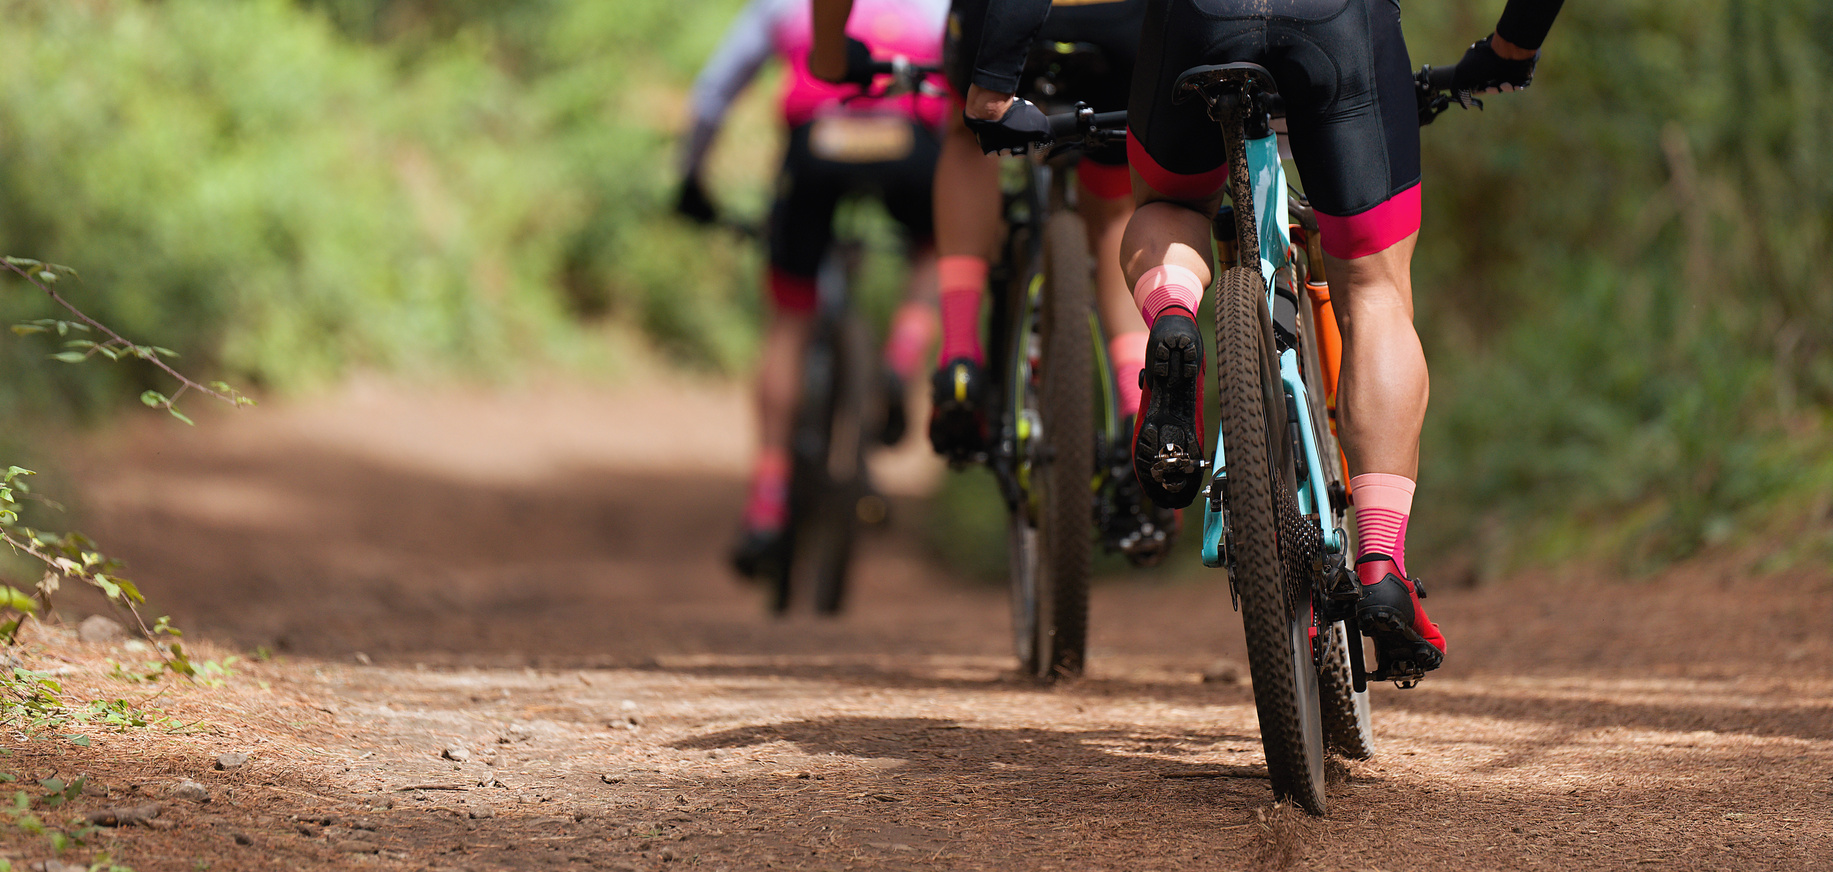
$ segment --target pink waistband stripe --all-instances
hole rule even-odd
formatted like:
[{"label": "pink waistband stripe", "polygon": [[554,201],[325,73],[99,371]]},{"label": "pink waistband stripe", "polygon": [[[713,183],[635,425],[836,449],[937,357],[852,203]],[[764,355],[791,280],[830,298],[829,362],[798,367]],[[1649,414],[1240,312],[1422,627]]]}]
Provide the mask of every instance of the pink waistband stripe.
[{"label": "pink waistband stripe", "polygon": [[1322,246],[1326,253],[1343,261],[1379,253],[1419,230],[1421,219],[1420,185],[1415,184],[1365,212],[1347,217],[1331,216],[1320,211],[1316,212]]}]

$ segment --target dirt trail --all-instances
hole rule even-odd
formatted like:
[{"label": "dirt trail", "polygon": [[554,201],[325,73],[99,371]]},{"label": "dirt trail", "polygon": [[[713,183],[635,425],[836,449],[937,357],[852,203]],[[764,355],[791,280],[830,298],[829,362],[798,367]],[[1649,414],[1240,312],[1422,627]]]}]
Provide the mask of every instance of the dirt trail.
[{"label": "dirt trail", "polygon": [[[1240,628],[1219,582],[1111,580],[1095,592],[1090,677],[1067,687],[1039,691],[1009,675],[1002,592],[951,579],[913,543],[911,507],[867,548],[854,609],[840,622],[772,622],[721,565],[749,439],[743,396],[729,389],[679,386],[642,393],[563,388],[499,396],[369,385],[314,404],[259,410],[190,430],[149,422],[113,445],[88,446],[68,460],[84,487],[85,527],[121,556],[176,622],[228,649],[274,648],[280,661],[242,666],[227,688],[168,694],[172,712],[205,725],[182,734],[100,739],[92,749],[26,743],[8,763],[23,775],[88,772],[97,788],[82,810],[157,796],[183,776],[205,784],[212,802],[169,801],[165,829],[123,829],[112,843],[135,869],[1152,869],[1833,869],[1833,584],[1827,577],[1739,579],[1699,566],[1642,582],[1534,576],[1482,591],[1434,590],[1430,604],[1452,640],[1449,666],[1415,691],[1377,690],[1378,759],[1337,767],[1327,819],[1271,808],[1249,688],[1201,678],[1217,659],[1241,659]],[[897,487],[912,492],[937,473],[918,450],[897,458]],[[37,860],[42,843],[13,833],[0,839],[0,855]],[[80,664],[119,654],[51,637]],[[220,773],[210,763],[221,752],[248,752],[248,765]]]}]

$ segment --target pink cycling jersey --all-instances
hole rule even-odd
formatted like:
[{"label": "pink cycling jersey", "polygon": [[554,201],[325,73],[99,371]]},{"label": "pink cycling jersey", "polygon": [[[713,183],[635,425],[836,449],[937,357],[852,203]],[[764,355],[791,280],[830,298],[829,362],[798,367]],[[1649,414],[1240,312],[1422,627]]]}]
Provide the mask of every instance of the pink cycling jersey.
[{"label": "pink cycling jersey", "polygon": [[[938,128],[949,110],[946,97],[908,94],[882,98],[844,100],[860,92],[856,85],[834,85],[815,78],[806,67],[812,40],[812,10],[809,0],[751,0],[731,26],[720,46],[697,77],[691,101],[695,125],[683,155],[683,170],[697,171],[715,132],[735,99],[771,55],[781,58],[787,67],[780,101],[784,120],[792,129],[831,112],[887,114],[901,115]],[[904,57],[919,65],[939,66],[948,0],[856,0],[846,31],[866,44],[877,58]]]}]

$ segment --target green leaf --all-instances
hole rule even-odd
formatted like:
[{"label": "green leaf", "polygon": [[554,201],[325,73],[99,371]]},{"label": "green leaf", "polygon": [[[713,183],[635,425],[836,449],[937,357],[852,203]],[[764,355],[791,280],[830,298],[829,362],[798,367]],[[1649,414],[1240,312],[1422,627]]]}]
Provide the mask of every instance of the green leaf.
[{"label": "green leaf", "polygon": [[80,352],[72,351],[65,351],[50,356],[51,358],[62,362],[71,363],[78,363],[82,362],[86,359],[86,355]]},{"label": "green leaf", "polygon": [[180,357],[178,353],[169,349],[157,346],[152,346],[151,349],[155,354],[165,357],[174,358]]},{"label": "green leaf", "polygon": [[195,426],[194,421],[180,412],[174,406],[167,410],[174,417],[188,425]]},{"label": "green leaf", "polygon": [[34,324],[22,324],[14,324],[10,329],[17,335],[24,336],[34,334],[47,332],[48,328]]},{"label": "green leaf", "polygon": [[140,395],[140,399],[142,403],[149,407],[157,408],[163,406],[168,405],[170,401],[160,392],[152,390],[147,390]]},{"label": "green leaf", "polygon": [[0,586],[0,608],[5,608],[32,614],[36,613],[37,603],[29,596],[10,586]]},{"label": "green leaf", "polygon": [[123,593],[131,600],[138,604],[145,604],[145,599],[134,583],[127,579],[121,578],[115,578],[114,580],[120,587]]},{"label": "green leaf", "polygon": [[73,745],[81,747],[89,747],[93,744],[89,737],[78,734],[73,734],[68,737],[69,742]]}]

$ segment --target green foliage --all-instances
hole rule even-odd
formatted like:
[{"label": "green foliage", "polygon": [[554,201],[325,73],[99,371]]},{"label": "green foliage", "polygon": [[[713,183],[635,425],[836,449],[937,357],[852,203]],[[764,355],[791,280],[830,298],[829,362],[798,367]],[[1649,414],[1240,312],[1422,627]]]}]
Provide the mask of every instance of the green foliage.
[{"label": "green foliage", "polygon": [[[506,362],[568,355],[596,339],[569,329],[568,307],[637,324],[708,365],[735,366],[751,351],[751,327],[728,316],[733,300],[752,296],[748,254],[655,218],[672,185],[669,156],[684,85],[724,24],[720,9],[665,3],[440,3],[135,0],[106,4],[3,0],[0,52],[0,235],[10,245],[90,265],[97,318],[193,351],[205,366],[283,389],[331,378],[357,367],[504,370]],[[0,385],[0,409],[93,408],[151,389],[141,374],[97,371],[40,374],[13,348]],[[0,316],[29,323],[42,315],[33,301],[0,299]]]},{"label": "green foliage", "polygon": [[[1484,573],[1521,562],[1603,553],[1647,569],[1779,524],[1824,526],[1833,474],[1833,275],[1824,264],[1833,244],[1833,101],[1833,10],[1812,0],[1633,2],[1567,7],[1549,37],[1534,86],[1523,94],[1494,95],[1482,114],[1451,113],[1424,131],[1426,216],[1414,281],[1434,377],[1416,534],[1428,550],[1471,557]],[[1475,11],[1409,7],[1409,39],[1415,59],[1451,59],[1489,24]]]}]

